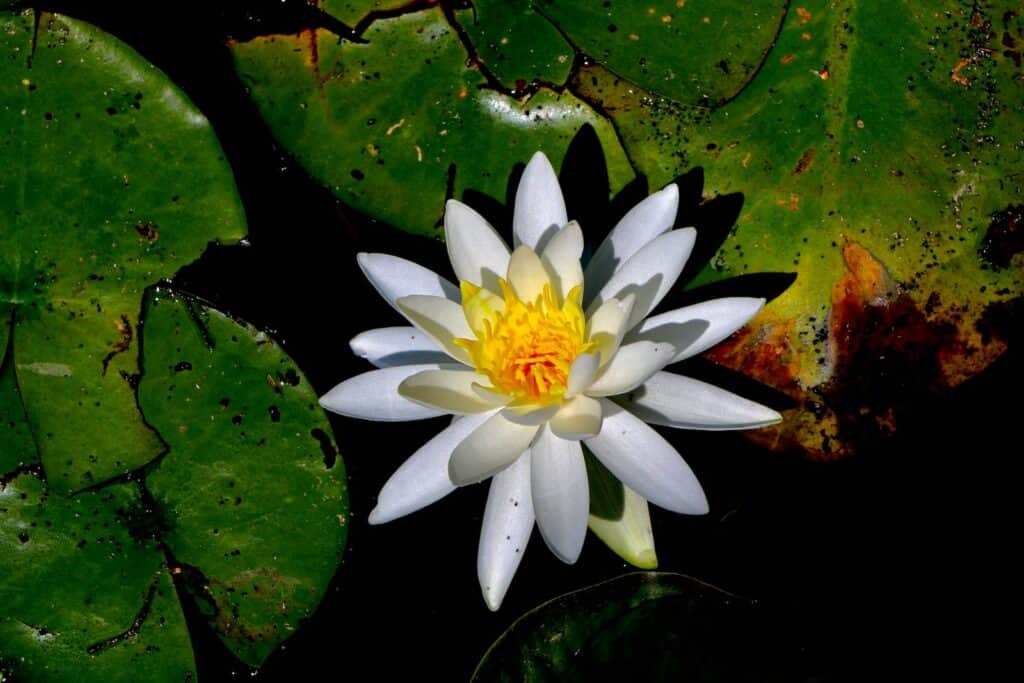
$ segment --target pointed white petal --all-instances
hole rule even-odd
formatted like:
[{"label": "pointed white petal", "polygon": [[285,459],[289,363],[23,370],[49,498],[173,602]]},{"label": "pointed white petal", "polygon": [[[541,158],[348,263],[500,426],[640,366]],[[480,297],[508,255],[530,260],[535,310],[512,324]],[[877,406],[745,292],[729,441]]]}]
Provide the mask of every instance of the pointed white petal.
[{"label": "pointed white petal", "polygon": [[627,341],[643,339],[654,341],[666,341],[676,346],[678,352],[672,362],[677,362],[696,355],[719,343],[747,324],[764,307],[765,299],[748,297],[724,297],[684,307],[648,318],[630,332]]},{"label": "pointed white petal", "polygon": [[442,366],[435,364],[401,366],[370,371],[350,378],[339,384],[318,400],[323,409],[346,416],[378,421],[404,421],[430,418],[445,414],[445,411],[427,407],[404,398],[398,392],[399,384],[413,374],[426,370],[437,369]]},{"label": "pointed white petal", "polygon": [[526,302],[534,302],[543,293],[544,287],[550,285],[550,281],[547,270],[535,252],[525,245],[520,245],[513,253],[509,261],[507,279],[513,290],[520,300]]},{"label": "pointed white petal", "polygon": [[357,335],[349,343],[354,354],[367,360],[378,368],[412,364],[443,363],[450,362],[449,356],[425,334],[411,326],[372,329]]},{"label": "pointed white petal", "polygon": [[490,486],[482,524],[477,561],[478,578],[486,605],[494,612],[499,608],[526,549],[534,524],[534,513],[530,488],[531,470],[531,453],[527,451],[509,467],[495,475]]},{"label": "pointed white petal", "polygon": [[499,292],[498,278],[504,277],[508,265],[509,251],[507,246],[500,236],[488,222],[474,210],[454,199],[447,201],[444,219],[446,243],[450,260],[457,278]]},{"label": "pointed white petal", "polygon": [[603,369],[586,391],[589,396],[611,396],[629,392],[647,380],[671,361],[677,351],[671,344],[646,341],[637,341],[620,347],[613,358]]},{"label": "pointed white petal", "polygon": [[677,186],[673,183],[646,198],[635,206],[620,220],[597,250],[588,264],[585,275],[585,290],[595,294],[604,286],[612,275],[631,257],[644,246],[673,226],[678,208],[679,196]]},{"label": "pointed white petal", "polygon": [[425,333],[450,356],[467,365],[471,363],[470,356],[466,349],[455,344],[455,338],[473,339],[474,335],[468,324],[462,307],[455,302],[439,297],[415,295],[401,298],[397,303],[399,310],[418,328]]},{"label": "pointed white petal", "polygon": [[692,250],[697,232],[691,228],[671,231],[661,235],[643,247],[624,263],[602,288],[588,308],[588,315],[611,297],[622,298],[629,293],[635,294],[636,301],[626,326],[627,330],[639,323],[665,296],[677,280]]},{"label": "pointed white petal", "polygon": [[397,300],[405,296],[416,295],[436,296],[458,302],[460,298],[459,288],[446,279],[415,263],[392,255],[376,253],[359,253],[357,257],[357,262],[367,279],[384,299],[397,310]]},{"label": "pointed white petal", "polygon": [[570,440],[578,440],[590,437],[597,434],[602,428],[602,414],[601,405],[598,400],[584,395],[578,395],[562,405],[558,412],[551,419],[549,424],[553,433],[563,439]]},{"label": "pointed white petal", "polygon": [[626,325],[630,317],[635,301],[635,295],[628,294],[620,300],[614,297],[603,303],[588,317],[586,334],[588,340],[596,345],[596,350],[600,356],[599,366],[603,366],[612,359],[627,331]]},{"label": "pointed white petal", "polygon": [[516,192],[513,223],[515,245],[524,244],[537,251],[541,251],[546,243],[557,230],[566,224],[568,220],[564,200],[557,177],[547,157],[542,152],[536,152],[525,169]]},{"label": "pointed white petal", "polygon": [[538,430],[537,426],[514,424],[499,413],[494,415],[459,444],[452,454],[449,464],[449,475],[453,483],[460,486],[478,482],[502,470],[517,459],[529,446]]},{"label": "pointed white petal", "polygon": [[708,513],[708,504],[703,490],[692,471],[675,449],[653,429],[626,410],[606,399],[600,399],[603,411],[602,433],[585,441],[586,445],[614,476],[655,505],[679,513],[699,515]]},{"label": "pointed white petal", "polygon": [[648,504],[644,498],[627,486],[623,486],[624,494],[623,515],[618,521],[590,515],[588,520],[589,528],[614,552],[625,561],[641,569],[655,569],[658,565]]},{"label": "pointed white petal", "polygon": [[581,259],[584,243],[582,232],[579,225],[576,221],[570,221],[567,225],[552,237],[541,254],[541,259],[548,270],[554,287],[560,301],[564,301],[570,291],[575,287],[583,283],[583,273],[580,259]]},{"label": "pointed white petal", "polygon": [[589,492],[586,467],[579,442],[561,439],[545,427],[539,434],[531,450],[532,488],[532,498],[538,526],[546,543],[556,557],[569,564],[575,563],[579,556],[585,539],[589,509]]},{"label": "pointed white petal", "polygon": [[474,388],[483,378],[470,368],[426,370],[406,378],[397,389],[402,396],[412,401],[453,414],[470,414],[490,411],[495,408],[494,403],[480,396]]},{"label": "pointed white petal", "polygon": [[599,361],[599,355],[595,353],[585,353],[578,355],[570,368],[565,395],[566,398],[570,398],[586,390],[592,383],[597,373]]},{"label": "pointed white petal", "polygon": [[368,520],[370,524],[382,524],[412,513],[437,501],[456,489],[448,475],[448,462],[455,447],[476,428],[489,418],[489,414],[475,414],[454,422],[421,447],[400,466],[385,483],[378,497],[377,505],[370,514]]},{"label": "pointed white petal", "polygon": [[781,415],[772,409],[701,381],[667,372],[659,372],[629,394],[616,399],[622,406],[642,420],[655,424],[678,428],[715,431],[757,428],[777,423],[782,419]]}]

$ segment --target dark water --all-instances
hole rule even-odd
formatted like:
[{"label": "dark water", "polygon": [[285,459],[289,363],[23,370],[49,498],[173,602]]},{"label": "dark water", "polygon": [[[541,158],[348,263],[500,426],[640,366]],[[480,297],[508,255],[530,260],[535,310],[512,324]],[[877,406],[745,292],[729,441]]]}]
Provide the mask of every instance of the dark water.
[{"label": "dark water", "polygon": [[[734,434],[685,434],[676,441],[708,493],[712,514],[696,520],[651,509],[662,569],[682,572],[758,600],[780,616],[775,631],[804,655],[814,680],[885,680],[898,671],[914,673],[967,651],[977,639],[987,604],[1001,601],[1003,570],[997,556],[1009,537],[1010,477],[1020,400],[1001,396],[1019,396],[1020,354],[1015,351],[950,396],[919,404],[901,432],[881,448],[840,463],[822,464],[756,449]],[[349,354],[346,341],[362,329],[398,323],[357,272],[354,255],[360,250],[388,251],[444,269],[444,247],[393,231],[347,209],[322,189],[273,141],[233,70],[225,36],[292,30],[318,18],[302,1],[185,1],[154,6],[138,2],[48,2],[40,4],[91,22],[125,41],[169,75],[210,119],[233,166],[250,224],[249,246],[216,248],[177,276],[176,284],[261,327],[272,330],[320,393],[364,368]],[[385,425],[335,419],[335,435],[351,479],[350,547],[322,609],[253,677],[257,681],[362,680],[361,670],[376,680],[466,680],[488,645],[520,614],[555,595],[624,573],[628,568],[591,536],[577,566],[565,567],[546,550],[536,533],[500,613],[489,613],[481,600],[475,574],[476,545],[486,489],[472,486],[411,517],[376,528],[365,523],[380,486],[401,461],[438,429],[437,422]],[[249,670],[231,657],[194,612],[191,616],[201,682],[251,678]],[[371,305],[358,314],[336,297],[345,290]]]}]

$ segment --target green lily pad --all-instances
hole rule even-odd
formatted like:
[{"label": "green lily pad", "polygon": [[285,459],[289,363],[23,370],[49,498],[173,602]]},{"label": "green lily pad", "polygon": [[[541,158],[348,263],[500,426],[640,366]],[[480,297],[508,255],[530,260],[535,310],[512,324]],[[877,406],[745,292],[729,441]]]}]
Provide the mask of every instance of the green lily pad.
[{"label": "green lily pad", "polygon": [[468,52],[440,8],[434,7],[374,21],[364,33],[365,45],[343,41],[321,28],[294,35],[272,35],[230,45],[238,70],[274,134],[322,184],[349,205],[405,230],[438,237],[445,199],[469,189],[504,198],[510,169],[540,148],[559,164],[573,135],[586,123],[592,124],[603,142],[613,184],[619,188],[634,176],[608,122],[570,93],[543,88],[524,103],[492,87],[478,69],[467,65]]},{"label": "green lily pad", "polygon": [[748,599],[737,597],[683,575],[666,573],[634,573],[558,597],[521,616],[489,649],[473,674],[473,683],[614,680],[670,681],[780,681],[805,680],[798,673],[800,651],[768,633],[765,611]]},{"label": "green lily pad", "polygon": [[[313,388],[270,337],[180,294],[157,290],[148,293],[143,310],[145,361],[138,399],[149,423],[167,438],[168,454],[147,469],[141,484],[111,483],[67,497],[52,494],[35,459],[33,437],[14,420],[0,434],[6,470],[0,474],[0,650],[0,668],[31,681],[67,680],[73,670],[76,680],[139,680],[182,681],[192,670],[192,652],[178,599],[195,599],[214,630],[245,663],[258,667],[317,607],[338,566],[347,535],[347,493],[344,467]],[[9,363],[0,374],[0,407],[21,405]],[[170,575],[179,575],[186,594],[179,597]]]},{"label": "green lily pad", "polygon": [[792,269],[800,273],[795,285],[769,306],[747,330],[710,353],[712,358],[790,393],[803,407],[779,426],[751,433],[761,443],[780,449],[799,447],[814,457],[835,459],[896,428],[901,404],[959,383],[988,366],[1006,347],[1007,332],[995,324],[1005,303],[1024,294],[1019,240],[1013,241],[1021,210],[1020,111],[1024,110],[1019,53],[1004,47],[1024,41],[1024,23],[1008,2],[982,7],[947,1],[926,12],[905,3],[835,9],[823,2],[808,2],[788,13],[774,49],[755,79],[736,97],[719,108],[690,107],[647,95],[600,66],[581,71],[574,82],[582,98],[598,102],[614,119],[634,162],[656,184],[688,166],[704,166],[707,193],[745,192],[747,200],[735,230],[698,284],[733,274]]},{"label": "green lily pad", "polygon": [[196,259],[211,241],[235,241],[245,234],[245,222],[231,172],[209,123],[164,75],[119,41],[87,24],[61,16],[28,11],[0,13],[0,164],[5,170],[0,183],[0,318],[13,317],[13,334],[0,339],[13,349],[13,363],[26,414],[53,492],[66,492],[92,486],[149,462],[165,448],[159,437],[140,417],[132,384],[139,372],[137,337],[143,288]]},{"label": "green lily pad", "polygon": [[7,671],[26,681],[157,681],[178,682],[196,678],[188,630],[158,543],[141,533],[135,521],[146,513],[139,489],[135,484],[114,484],[68,498],[50,495],[38,473],[25,471],[0,485],[0,594],[0,671]]},{"label": "green lily pad", "polygon": [[339,565],[346,538],[348,510],[345,471],[314,390],[272,338],[182,295],[158,291],[147,298],[145,309],[145,370],[139,389],[140,406],[149,421],[166,439],[170,452],[147,474],[146,483],[168,528],[161,537],[215,631],[244,662],[257,666],[312,613]]}]

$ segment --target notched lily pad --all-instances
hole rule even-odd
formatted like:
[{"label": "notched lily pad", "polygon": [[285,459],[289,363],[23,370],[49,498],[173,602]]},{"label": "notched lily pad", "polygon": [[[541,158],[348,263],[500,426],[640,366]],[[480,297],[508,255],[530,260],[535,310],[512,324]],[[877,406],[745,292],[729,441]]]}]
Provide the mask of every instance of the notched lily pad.
[{"label": "notched lily pad", "polygon": [[196,678],[189,636],[170,576],[163,567],[163,554],[155,541],[140,533],[132,522],[136,510],[145,508],[136,484],[115,484],[94,492],[83,492],[71,498],[50,495],[38,469],[27,468],[17,473],[9,473],[0,484],[0,632],[0,669],[27,681],[128,681],[145,680],[177,682]]},{"label": "notched lily pad", "polygon": [[233,241],[245,234],[245,222],[230,169],[208,122],[166,77],[124,44],[89,25],[66,17],[29,11],[0,13],[0,165],[6,170],[0,178],[0,314],[4,320],[3,349],[10,349],[23,404],[52,489],[60,493],[92,486],[144,464],[160,453],[164,445],[139,415],[132,383],[138,374],[138,323],[143,288],[197,258],[211,240]]},{"label": "notched lily pad", "polygon": [[794,643],[786,643],[765,609],[749,599],[738,597],[683,575],[666,573],[634,573],[558,597],[519,618],[490,648],[473,674],[473,683],[618,680],[669,681],[779,681],[810,680],[802,669],[803,650]]},{"label": "notched lily pad", "polygon": [[184,295],[158,290],[147,298],[145,306],[145,369],[139,389],[140,404],[148,420],[166,439],[170,452],[147,474],[146,483],[168,528],[162,537],[187,585],[219,636],[246,663],[257,666],[313,612],[338,566],[346,541],[348,508],[345,471],[315,392],[287,355],[270,337]]},{"label": "notched lily pad", "polygon": [[271,35],[231,45],[238,70],[276,137],[321,182],[348,205],[405,230],[437,237],[445,199],[470,189],[494,197],[504,197],[509,170],[541,148],[558,166],[573,135],[586,123],[592,124],[603,142],[613,185],[619,189],[634,176],[608,121],[569,92],[543,88],[521,102],[488,81],[476,64],[466,62],[470,54],[440,8],[432,7],[374,21],[363,34],[366,44],[347,42],[320,28],[293,35]]}]

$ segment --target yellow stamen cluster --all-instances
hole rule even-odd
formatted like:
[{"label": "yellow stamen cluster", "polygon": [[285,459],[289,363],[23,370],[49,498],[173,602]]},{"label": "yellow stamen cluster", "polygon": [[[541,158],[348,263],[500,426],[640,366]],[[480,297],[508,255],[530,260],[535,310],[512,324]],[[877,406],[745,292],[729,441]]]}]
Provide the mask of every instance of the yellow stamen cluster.
[{"label": "yellow stamen cluster", "polygon": [[585,341],[585,317],[581,307],[582,287],[575,287],[560,306],[550,285],[544,285],[542,293],[532,302],[521,301],[505,280],[500,280],[501,298],[466,282],[462,283],[463,305],[468,315],[471,308],[479,315],[481,295],[495,299],[474,329],[477,339],[460,339],[456,342],[468,351],[477,371],[488,377],[495,390],[513,398],[513,404],[560,402],[566,390],[570,368],[578,355],[589,350],[592,344]]}]

